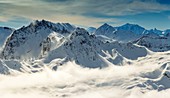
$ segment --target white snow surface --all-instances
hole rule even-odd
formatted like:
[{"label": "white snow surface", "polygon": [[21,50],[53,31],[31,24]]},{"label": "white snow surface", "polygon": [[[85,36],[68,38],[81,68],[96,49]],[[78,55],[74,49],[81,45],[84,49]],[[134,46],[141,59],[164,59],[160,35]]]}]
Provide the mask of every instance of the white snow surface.
[{"label": "white snow surface", "polygon": [[49,53],[44,59],[45,62],[51,62],[53,59],[58,58],[63,59],[67,61],[70,60],[68,61],[74,60],[76,63],[85,67],[95,68],[98,67],[106,67],[110,63],[117,65],[121,65],[126,62],[129,62],[130,60],[137,59],[140,57],[146,56],[149,52],[146,48],[135,45],[134,45],[131,43],[120,43],[116,41],[114,42],[103,42],[93,35],[89,35],[89,33],[85,30],[81,28],[77,28],[68,38],[64,40],[64,42],[60,44],[57,48],[49,52]]},{"label": "white snow surface", "polygon": [[[56,71],[49,68],[56,65],[59,59],[57,59],[50,63],[44,63],[40,60],[22,61],[20,62],[22,71],[11,71],[11,75],[0,75],[0,92],[1,98],[35,98],[39,97],[44,98],[99,98],[151,98],[158,97],[169,98],[170,86],[169,74],[170,70],[169,60],[170,60],[169,56],[170,52],[166,52],[162,53],[153,53],[144,57],[139,58],[138,60],[134,60],[129,64],[124,64],[124,66],[116,66],[112,64],[105,68],[100,69],[98,68],[84,68],[80,66],[73,62],[68,62],[58,67]],[[7,61],[3,61],[3,65],[8,66],[12,64]],[[33,70],[42,69],[34,74],[34,71],[31,72],[27,69],[31,69]],[[166,73],[168,75],[163,75]],[[10,61],[13,62],[15,61]]]}]

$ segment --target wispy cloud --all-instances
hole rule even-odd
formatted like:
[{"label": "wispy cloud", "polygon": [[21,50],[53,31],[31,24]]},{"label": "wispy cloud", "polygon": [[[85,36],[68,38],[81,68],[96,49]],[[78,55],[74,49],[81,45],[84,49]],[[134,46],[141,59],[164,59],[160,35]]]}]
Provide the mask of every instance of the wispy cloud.
[{"label": "wispy cloud", "polygon": [[14,17],[19,17],[33,20],[40,19],[45,19],[50,20],[56,22],[72,22],[73,24],[94,25],[98,25],[98,23],[111,21],[112,22],[120,22],[120,20],[116,18],[110,18],[100,17],[100,15],[107,16],[114,16],[133,15],[148,12],[158,12],[170,10],[170,9],[167,4],[163,4],[157,1],[160,1],[158,0],[104,0],[106,1],[100,0],[12,0],[1,0],[0,3],[0,11],[1,9],[0,17],[0,21],[3,22],[11,20]]}]

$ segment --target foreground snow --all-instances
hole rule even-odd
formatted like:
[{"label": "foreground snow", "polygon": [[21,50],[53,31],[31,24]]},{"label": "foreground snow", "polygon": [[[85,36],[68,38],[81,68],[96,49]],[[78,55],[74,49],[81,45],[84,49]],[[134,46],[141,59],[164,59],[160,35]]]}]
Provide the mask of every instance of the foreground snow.
[{"label": "foreground snow", "polygon": [[[165,52],[163,53],[154,53],[149,55],[145,57],[142,57],[137,60],[133,60],[130,64],[126,64],[123,66],[119,66],[111,65],[107,67],[102,69],[98,68],[92,69],[88,68],[84,68],[78,65],[73,62],[69,62],[61,66],[58,66],[57,71],[51,70],[50,66],[56,66],[57,60],[50,63],[42,64],[42,61],[39,60],[35,61],[25,61],[25,63],[21,62],[24,66],[42,65],[42,71],[35,73],[29,74],[31,73],[21,72],[22,73],[14,72],[9,75],[0,75],[0,92],[1,98],[151,98],[155,97],[159,98],[161,97],[165,98],[169,98],[170,86],[170,81],[168,77],[163,74],[166,73],[169,75],[170,68],[169,67],[169,62],[170,58],[168,56],[170,52]],[[23,69],[25,68],[20,68]]]}]

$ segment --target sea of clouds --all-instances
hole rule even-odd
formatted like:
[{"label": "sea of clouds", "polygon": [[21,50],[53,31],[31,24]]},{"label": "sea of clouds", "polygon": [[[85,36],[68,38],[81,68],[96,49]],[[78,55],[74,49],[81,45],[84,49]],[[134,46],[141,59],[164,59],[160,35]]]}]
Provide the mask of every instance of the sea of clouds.
[{"label": "sea of clouds", "polygon": [[58,67],[57,71],[53,71],[47,67],[44,68],[44,71],[36,73],[29,74],[27,73],[22,73],[15,75],[0,75],[0,98],[155,98],[170,98],[170,89],[163,90],[161,91],[153,90],[149,90],[142,87],[135,86],[135,85],[143,83],[145,79],[140,78],[145,73],[150,72],[155,69],[150,66],[111,66],[102,69],[98,68],[95,69],[83,68],[73,62],[68,62],[67,64]]}]

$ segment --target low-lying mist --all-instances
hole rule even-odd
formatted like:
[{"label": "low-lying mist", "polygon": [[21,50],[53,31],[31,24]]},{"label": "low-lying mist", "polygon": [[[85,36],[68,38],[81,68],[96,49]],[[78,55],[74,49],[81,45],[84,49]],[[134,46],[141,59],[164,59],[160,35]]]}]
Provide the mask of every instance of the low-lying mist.
[{"label": "low-lying mist", "polygon": [[68,62],[67,64],[58,67],[57,71],[53,71],[47,67],[44,68],[44,71],[36,73],[31,74],[25,73],[21,73],[18,75],[1,75],[0,78],[0,98],[64,98],[118,98],[151,98],[155,97],[160,98],[160,97],[164,98],[168,98],[170,97],[169,93],[170,89],[168,89],[160,91],[156,90],[146,89],[146,87],[139,86],[137,85],[142,84],[149,79],[145,78],[142,78],[143,74],[146,74],[158,68],[159,67],[155,67],[151,68],[151,66],[133,66],[135,65],[129,66],[116,66],[112,65],[106,68],[101,69],[97,68],[95,69],[83,68],[73,62]]}]

